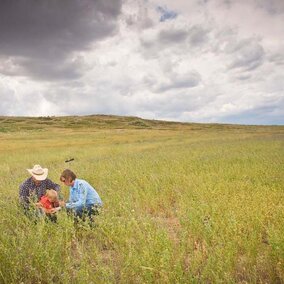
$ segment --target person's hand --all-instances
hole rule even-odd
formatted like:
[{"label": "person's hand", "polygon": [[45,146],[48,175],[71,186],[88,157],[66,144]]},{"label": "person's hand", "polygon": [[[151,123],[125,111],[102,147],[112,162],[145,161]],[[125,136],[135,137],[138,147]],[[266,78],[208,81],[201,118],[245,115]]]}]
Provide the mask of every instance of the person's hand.
[{"label": "person's hand", "polygon": [[60,208],[61,207],[65,207],[66,204],[65,201],[61,200],[63,201],[59,201]]},{"label": "person's hand", "polygon": [[42,206],[43,205],[39,202],[37,203],[35,203],[35,204],[37,208],[41,208]]},{"label": "person's hand", "polygon": [[57,212],[56,208],[53,208],[49,210],[49,213],[53,214]]}]

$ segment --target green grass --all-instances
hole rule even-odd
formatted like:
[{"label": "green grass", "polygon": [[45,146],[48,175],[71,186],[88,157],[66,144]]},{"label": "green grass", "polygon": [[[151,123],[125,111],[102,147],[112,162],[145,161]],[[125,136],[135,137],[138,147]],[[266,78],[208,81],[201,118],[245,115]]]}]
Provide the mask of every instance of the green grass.
[{"label": "green grass", "polygon": [[[284,126],[259,126],[188,124],[146,120],[134,117],[89,116],[85,117],[64,117],[28,118],[0,117],[0,203],[1,207],[0,226],[0,283],[284,283],[284,193],[283,188]],[[19,184],[28,177],[27,169],[37,163],[49,168],[49,177],[57,183],[63,169],[68,166],[77,173],[78,177],[85,179],[94,185],[104,202],[103,212],[96,220],[97,227],[90,229],[86,223],[75,226],[63,211],[59,213],[58,225],[42,221],[36,224],[23,214],[17,203]],[[72,156],[76,160],[67,166],[64,161]],[[68,188],[62,187],[63,196],[68,197]]]}]

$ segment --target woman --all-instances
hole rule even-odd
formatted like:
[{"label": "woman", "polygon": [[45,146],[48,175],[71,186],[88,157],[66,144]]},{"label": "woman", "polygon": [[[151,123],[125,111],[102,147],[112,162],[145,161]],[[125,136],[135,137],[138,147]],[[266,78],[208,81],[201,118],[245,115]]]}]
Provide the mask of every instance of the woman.
[{"label": "woman", "polygon": [[99,209],[102,205],[101,199],[97,192],[87,181],[80,179],[76,177],[75,173],[68,169],[65,169],[62,173],[60,177],[60,181],[64,183],[65,185],[70,187],[69,201],[65,205],[68,211],[74,211],[75,215],[81,218],[84,217],[85,212],[91,219],[92,215],[99,215]]}]

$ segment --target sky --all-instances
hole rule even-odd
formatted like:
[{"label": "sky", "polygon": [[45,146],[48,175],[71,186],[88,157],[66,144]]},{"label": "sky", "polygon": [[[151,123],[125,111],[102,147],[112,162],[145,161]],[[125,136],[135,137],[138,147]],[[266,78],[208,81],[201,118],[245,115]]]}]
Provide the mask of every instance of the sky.
[{"label": "sky", "polygon": [[105,114],[135,116],[147,119],[208,123],[223,123],[269,125],[284,125],[284,0],[98,0],[0,0],[0,116],[52,116]]}]

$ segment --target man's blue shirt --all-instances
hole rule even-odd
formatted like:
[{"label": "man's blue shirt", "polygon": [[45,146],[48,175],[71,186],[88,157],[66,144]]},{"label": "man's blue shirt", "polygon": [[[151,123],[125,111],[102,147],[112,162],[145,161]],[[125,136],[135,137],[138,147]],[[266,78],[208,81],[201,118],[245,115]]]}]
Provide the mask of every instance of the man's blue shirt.
[{"label": "man's blue shirt", "polygon": [[102,203],[101,199],[96,191],[89,183],[84,180],[79,179],[75,179],[74,186],[70,188],[70,192],[69,201],[70,202],[66,203],[66,208],[70,208],[68,209],[82,207],[87,207],[91,205],[97,205],[102,206]]}]

